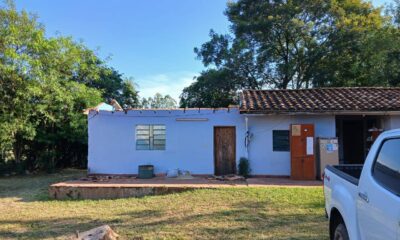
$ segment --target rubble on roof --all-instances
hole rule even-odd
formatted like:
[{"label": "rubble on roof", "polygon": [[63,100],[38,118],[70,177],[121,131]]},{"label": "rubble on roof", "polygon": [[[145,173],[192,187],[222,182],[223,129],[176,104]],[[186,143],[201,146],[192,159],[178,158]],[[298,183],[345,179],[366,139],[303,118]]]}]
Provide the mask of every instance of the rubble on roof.
[{"label": "rubble on roof", "polygon": [[123,109],[120,105],[117,100],[113,99],[110,101],[110,105],[112,105],[115,111],[123,111]]}]

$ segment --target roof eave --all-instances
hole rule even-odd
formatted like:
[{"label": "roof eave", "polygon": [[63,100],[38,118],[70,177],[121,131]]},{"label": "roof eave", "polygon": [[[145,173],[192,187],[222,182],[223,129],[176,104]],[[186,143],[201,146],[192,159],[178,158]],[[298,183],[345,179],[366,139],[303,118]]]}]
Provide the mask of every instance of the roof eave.
[{"label": "roof eave", "polygon": [[255,110],[240,110],[240,114],[253,115],[400,115],[400,110],[398,111],[350,111],[346,110],[338,111],[275,111]]}]

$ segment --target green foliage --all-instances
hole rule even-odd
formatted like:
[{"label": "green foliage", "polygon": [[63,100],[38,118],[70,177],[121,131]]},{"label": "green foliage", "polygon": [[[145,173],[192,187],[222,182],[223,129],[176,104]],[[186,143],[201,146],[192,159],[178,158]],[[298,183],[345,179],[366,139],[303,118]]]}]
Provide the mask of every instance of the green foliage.
[{"label": "green foliage", "polygon": [[390,4],[387,10],[388,15],[390,15],[392,19],[394,24],[399,28],[400,26],[400,0],[393,0],[394,4]]},{"label": "green foliage", "polygon": [[133,79],[127,79],[122,82],[122,87],[121,91],[119,95],[116,99],[119,103],[121,103],[123,108],[132,108],[139,107],[140,103],[139,102],[139,97],[138,92],[137,92],[133,83]]},{"label": "green foliage", "polygon": [[238,164],[239,171],[239,175],[246,177],[248,177],[249,176],[251,172],[250,163],[248,159],[244,157],[241,157],[239,161],[239,166]]},{"label": "green foliage", "polygon": [[155,97],[142,98],[141,102],[140,107],[146,109],[158,109],[162,108],[167,109],[172,109],[177,107],[177,102],[169,95],[168,94],[164,96],[162,94],[158,93],[157,93],[153,96]]},{"label": "green foliage", "polygon": [[[231,33],[223,35],[210,31],[210,40],[194,50],[198,57],[208,69],[202,72],[197,81],[183,91],[181,105],[193,106],[197,105],[212,107],[214,103],[235,102],[235,94],[226,95],[226,89],[233,93],[245,89],[278,88],[282,89],[291,88],[329,87],[334,86],[398,86],[400,58],[399,19],[399,1],[390,7],[387,15],[382,14],[381,8],[376,8],[369,2],[358,0],[308,0],[304,1],[296,0],[287,1],[279,0],[268,1],[264,0],[240,0],[227,3],[226,15],[231,24]],[[227,84],[217,96],[213,87],[215,83]],[[227,101],[210,101],[210,99],[223,99]]]},{"label": "green foliage", "polygon": [[196,81],[189,86],[183,89],[183,91],[181,95],[180,104],[181,107],[227,107],[231,104],[236,104],[236,84],[229,71],[218,71],[213,69],[209,69],[211,70],[203,71],[196,79]]},{"label": "green foliage", "polygon": [[82,113],[83,109],[96,105],[105,99],[114,98],[118,99],[123,105],[134,106],[138,104],[138,96],[131,80],[124,81],[120,73],[109,67],[91,50],[81,43],[75,42],[69,37],[58,37],[46,38],[44,27],[37,22],[35,16],[31,15],[24,11],[18,12],[12,2],[0,8],[0,162],[1,168],[21,172],[26,170],[43,169],[50,172],[59,167],[75,166],[84,167],[86,163],[87,149],[87,119]]}]

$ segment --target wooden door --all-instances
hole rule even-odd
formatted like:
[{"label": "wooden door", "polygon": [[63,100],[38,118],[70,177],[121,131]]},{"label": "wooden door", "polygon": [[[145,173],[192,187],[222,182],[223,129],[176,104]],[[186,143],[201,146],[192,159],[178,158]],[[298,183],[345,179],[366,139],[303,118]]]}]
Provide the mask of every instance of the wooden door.
[{"label": "wooden door", "polygon": [[315,164],[314,141],[314,124],[291,124],[290,141],[291,163],[291,178],[298,180],[313,180],[316,178],[315,171]]},{"label": "wooden door", "polygon": [[315,180],[316,178],[315,167],[315,163],[314,156],[309,156],[311,157],[305,157],[302,163],[303,163],[303,179],[306,180]]},{"label": "wooden door", "polygon": [[235,127],[214,127],[214,157],[215,171],[215,175],[219,175],[234,174],[236,173],[236,132]]}]

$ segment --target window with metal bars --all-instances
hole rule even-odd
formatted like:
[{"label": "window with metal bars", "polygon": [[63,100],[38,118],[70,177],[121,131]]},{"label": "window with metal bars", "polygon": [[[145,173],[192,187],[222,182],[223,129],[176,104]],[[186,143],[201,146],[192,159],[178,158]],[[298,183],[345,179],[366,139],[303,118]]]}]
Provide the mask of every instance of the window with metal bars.
[{"label": "window with metal bars", "polygon": [[290,151],[290,143],[289,130],[273,130],[273,151]]},{"label": "window with metal bars", "polygon": [[166,129],[165,125],[158,124],[154,124],[150,125],[151,124],[144,125],[141,124],[136,126],[136,150],[165,150],[166,146]]}]

